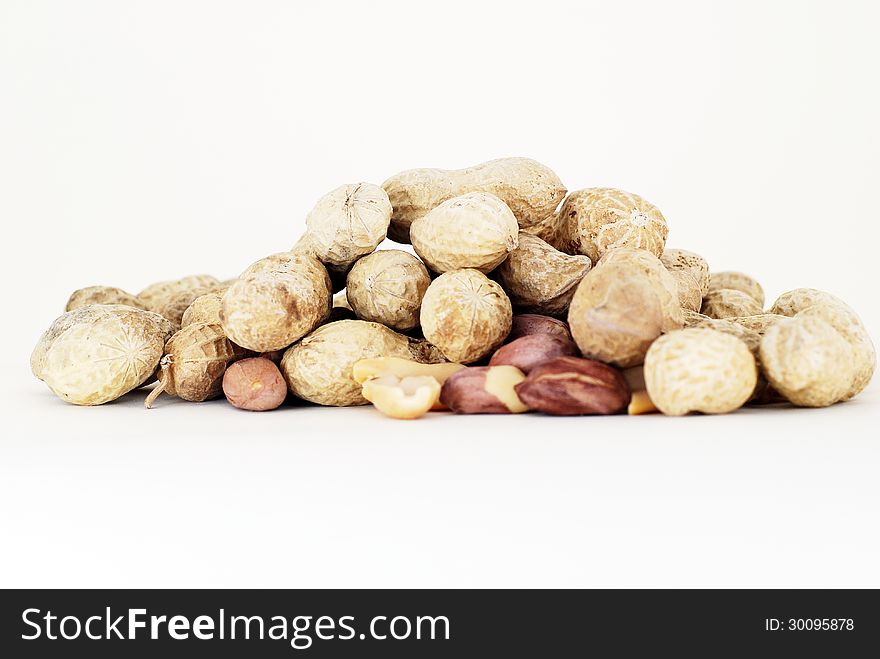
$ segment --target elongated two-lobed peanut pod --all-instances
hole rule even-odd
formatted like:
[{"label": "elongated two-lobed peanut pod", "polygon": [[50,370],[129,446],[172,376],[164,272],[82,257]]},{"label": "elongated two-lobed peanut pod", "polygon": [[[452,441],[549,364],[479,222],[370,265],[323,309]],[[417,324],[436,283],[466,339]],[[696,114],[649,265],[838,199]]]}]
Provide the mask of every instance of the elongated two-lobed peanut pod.
[{"label": "elongated two-lobed peanut pod", "polygon": [[223,285],[218,279],[210,275],[190,275],[177,280],[170,280],[157,282],[142,290],[137,296],[138,300],[149,310],[160,314],[160,308],[167,303],[171,297],[185,291],[200,289],[207,289],[212,290]]},{"label": "elongated two-lobed peanut pod", "polygon": [[399,357],[426,363],[439,363],[445,360],[438,350],[426,342],[401,335],[380,324],[361,320],[343,320],[322,326],[288,349],[281,362],[281,369],[292,393],[301,398],[321,405],[334,406],[350,406],[367,404],[367,400],[362,394],[362,384],[354,379],[353,366],[363,359],[385,357]]},{"label": "elongated two-lobed peanut pod", "polygon": [[497,159],[464,169],[450,170],[422,168],[404,171],[386,180],[382,186],[388,194],[393,210],[387,237],[398,242],[408,243],[411,223],[445,201],[470,192],[485,192],[497,196],[510,208],[521,227],[525,228],[540,222],[553,212],[565,196],[566,190],[558,176],[546,166],[532,159],[515,157]]},{"label": "elongated two-lobed peanut pod", "polygon": [[170,323],[157,314],[123,305],[88,305],[66,313],[59,317],[41,337],[31,356],[31,367],[35,376],[44,381],[55,394],[67,402],[80,405],[97,405],[111,401],[144,384],[154,373],[162,356],[164,343],[171,334]]},{"label": "elongated two-lobed peanut pod", "polygon": [[111,305],[116,304],[129,306],[140,309],[148,309],[141,300],[121,289],[115,287],[99,286],[92,286],[73,291],[66,305],[65,311],[72,311],[81,307],[93,304]]}]

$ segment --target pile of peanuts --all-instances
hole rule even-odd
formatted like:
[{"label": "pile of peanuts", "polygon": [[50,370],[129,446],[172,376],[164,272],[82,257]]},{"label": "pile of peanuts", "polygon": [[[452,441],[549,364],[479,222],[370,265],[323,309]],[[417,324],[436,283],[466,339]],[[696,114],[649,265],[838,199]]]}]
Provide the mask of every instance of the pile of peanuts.
[{"label": "pile of peanuts", "polygon": [[[728,413],[747,405],[827,406],[857,396],[871,380],[877,359],[870,337],[855,311],[830,293],[804,288],[785,293],[767,308],[760,282],[741,272],[711,272],[707,261],[695,252],[666,248],[668,226],[660,210],[640,196],[614,188],[588,188],[569,193],[553,170],[529,158],[503,158],[461,170],[415,169],[392,176],[381,186],[365,183],[344,185],[321,197],[306,218],[306,232],[292,249],[259,259],[233,281],[198,275],[152,284],[135,296],[115,287],[95,286],[74,291],[61,315],[41,337],[31,357],[32,372],[63,400],[78,405],[101,405],[150,384],[144,405],[151,407],[162,393],[195,403],[223,396],[236,408],[258,411],[277,409],[288,400],[328,406],[372,405],[390,418],[414,419],[436,410],[463,414],[540,412],[551,415]],[[376,250],[387,238],[412,248]]]}]

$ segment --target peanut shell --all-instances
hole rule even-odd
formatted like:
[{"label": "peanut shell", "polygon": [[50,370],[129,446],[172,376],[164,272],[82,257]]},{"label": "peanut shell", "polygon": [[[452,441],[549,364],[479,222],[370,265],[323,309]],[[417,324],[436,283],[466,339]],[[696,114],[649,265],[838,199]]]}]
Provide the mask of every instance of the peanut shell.
[{"label": "peanut shell", "polygon": [[510,331],[512,323],[512,310],[510,301],[501,286],[476,270],[466,269],[445,273],[434,280],[428,288],[423,299],[420,317],[425,338],[439,349],[449,361],[468,364],[476,361],[489,354],[501,344]]},{"label": "peanut shell", "polygon": [[119,288],[102,286],[93,286],[73,291],[65,307],[65,311],[71,311],[87,305],[96,304],[114,305],[118,304],[146,310],[146,305],[136,297]]},{"label": "peanut shell", "polygon": [[660,411],[668,415],[683,415],[693,411],[711,414],[728,413],[744,405],[752,395],[757,383],[757,369],[754,357],[745,342],[735,336],[710,328],[699,327],[684,329],[666,334],[655,341],[645,357],[644,374],[649,398]]},{"label": "peanut shell", "polygon": [[472,192],[446,200],[412,223],[410,230],[410,236],[414,250],[432,271],[442,273],[464,268],[471,268],[487,273],[499,265],[518,245],[518,223],[511,210],[496,196],[482,192]]},{"label": "peanut shell", "polygon": [[536,236],[521,232],[519,236],[519,244],[497,270],[497,278],[509,296],[513,307],[523,312],[550,315],[566,315],[576,287],[593,265],[586,255],[569,255],[557,250]]},{"label": "peanut shell", "polygon": [[724,271],[710,273],[709,292],[724,289],[728,289],[737,290],[744,293],[753,299],[759,307],[763,308],[765,297],[763,289],[759,282],[749,275],[735,271]]},{"label": "peanut shell", "polygon": [[430,275],[422,262],[414,256],[400,250],[382,250],[364,257],[357,262],[348,274],[346,289],[347,301],[354,313],[361,319],[381,323],[400,332],[418,327],[422,299],[431,281]]},{"label": "peanut shell", "polygon": [[825,407],[844,399],[851,390],[853,382],[853,349],[844,337],[829,323],[820,317],[799,315],[775,323],[767,329],[761,341],[760,354],[764,373],[774,389],[795,405],[809,407]]},{"label": "peanut shell", "polygon": [[286,351],[281,363],[281,369],[290,390],[296,396],[321,405],[334,406],[348,406],[368,404],[362,393],[361,384],[353,378],[353,365],[362,359],[384,357],[399,357],[426,363],[438,363],[444,361],[438,350],[424,342],[401,335],[380,324],[361,320],[344,320],[321,326]]},{"label": "peanut shell", "polygon": [[612,188],[591,188],[570,193],[559,212],[572,242],[577,237],[578,251],[589,256],[594,263],[610,250],[621,247],[644,249],[657,257],[663,253],[668,232],[667,222],[657,207],[635,194]]},{"label": "peanut shell", "polygon": [[645,250],[630,248],[619,248],[609,252],[582,280],[575,293],[569,310],[568,319],[572,334],[583,356],[622,367],[634,366],[642,363],[649,347],[660,334],[683,327],[683,314],[678,302],[677,288],[672,276],[658,259]]},{"label": "peanut shell", "polygon": [[410,225],[446,200],[471,192],[485,192],[497,196],[508,206],[522,228],[534,225],[553,213],[566,194],[565,187],[553,171],[536,161],[526,158],[502,158],[461,170],[417,169],[404,171],[386,180],[382,186],[387,193],[394,209],[388,234],[391,239],[403,243],[410,243]]},{"label": "peanut shell", "polygon": [[79,405],[98,405],[114,400],[140,386],[152,377],[162,356],[162,349],[171,332],[170,324],[162,317],[150,312],[123,305],[88,305],[66,313],[59,317],[41,337],[31,356],[32,371],[58,396],[68,402]]},{"label": "peanut shell", "polygon": [[317,257],[329,267],[345,269],[361,257],[373,252],[385,238],[391,217],[392,208],[386,192],[378,186],[367,183],[359,183],[340,186],[320,199],[306,218],[308,240]]},{"label": "peanut shell", "polygon": [[251,265],[222,297],[220,315],[223,331],[235,343],[255,352],[268,352],[285,348],[318,326],[330,312],[331,298],[331,284],[326,269],[316,258],[304,253],[285,252],[267,257]]},{"label": "peanut shell", "polygon": [[193,402],[200,402],[221,396],[223,377],[229,364],[248,355],[248,351],[236,345],[225,336],[220,325],[207,323],[194,323],[176,332],[166,343],[158,375],[159,385],[150,393],[145,401],[145,407],[150,408],[157,397],[163,393]]},{"label": "peanut shell", "polygon": [[712,289],[703,299],[701,312],[711,318],[722,319],[763,314],[763,310],[760,304],[751,296],[739,290],[733,289]]}]

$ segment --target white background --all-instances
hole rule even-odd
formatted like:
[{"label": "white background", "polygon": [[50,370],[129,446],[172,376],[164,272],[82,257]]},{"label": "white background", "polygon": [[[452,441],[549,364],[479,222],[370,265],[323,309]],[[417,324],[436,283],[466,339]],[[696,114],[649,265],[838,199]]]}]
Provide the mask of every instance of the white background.
[{"label": "white background", "polygon": [[749,410],[722,417],[659,418],[432,417],[415,423],[388,421],[371,409],[288,409],[263,415],[238,412],[221,401],[196,406],[166,399],[146,413],[137,394],[100,408],[67,407],[29,374],[28,353],[74,289],[99,283],[137,291],[153,281],[202,272],[230,278],[259,257],[292,246],[315,199],[341,183],[383,180],[399,170],[418,166],[459,167],[506,155],[531,156],[553,167],[570,189],[608,184],[637,192],[661,207],[671,227],[669,245],[698,251],[717,269],[742,269],[763,281],[769,299],[798,285],[827,289],[849,301],[879,338],[877,188],[880,177],[877,4],[869,2],[370,2],[56,2],[0,1],[0,216],[4,289],[0,470],[0,586],[880,586],[878,384],[857,400],[825,410]]}]

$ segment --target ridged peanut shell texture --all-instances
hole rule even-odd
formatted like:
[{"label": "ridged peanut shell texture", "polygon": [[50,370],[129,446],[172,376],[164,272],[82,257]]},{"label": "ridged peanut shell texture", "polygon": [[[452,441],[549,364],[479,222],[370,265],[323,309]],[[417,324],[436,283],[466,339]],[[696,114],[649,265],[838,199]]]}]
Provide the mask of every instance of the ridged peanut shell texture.
[{"label": "ridged peanut shell texture", "polygon": [[682,327],[684,320],[677,296],[677,287],[671,275],[657,258],[644,250],[620,248],[610,252],[583,278],[576,291],[569,308],[568,321],[574,339],[584,356],[621,367],[641,365],[652,342],[663,333]]},{"label": "ridged peanut shell texture", "polygon": [[756,386],[750,400],[762,400],[767,402],[768,384],[762,373],[759,350],[762,336],[761,332],[744,324],[738,323],[728,319],[716,319],[708,318],[696,327],[710,328],[730,335],[740,339],[746,344],[754,357],[758,368],[758,378]]},{"label": "ridged peanut shell texture", "polygon": [[209,293],[200,296],[195,299],[184,312],[181,318],[181,327],[200,322],[206,322],[216,324],[220,324],[220,313],[222,293]]},{"label": "ridged peanut shell texture", "polygon": [[267,352],[284,349],[319,325],[329,313],[332,298],[330,278],[324,266],[310,254],[285,252],[267,257],[250,266],[222,297],[220,316],[224,332],[236,344],[256,352]]},{"label": "ridged peanut shell texture", "polygon": [[768,328],[761,341],[760,354],[764,374],[775,389],[794,405],[809,407],[824,407],[844,399],[852,389],[854,370],[853,350],[842,334],[820,317],[798,317],[779,321]]},{"label": "ridged peanut shell texture", "polygon": [[381,323],[398,331],[410,330],[418,326],[422,299],[431,281],[429,273],[422,262],[412,254],[399,250],[382,250],[361,258],[348,274],[346,290],[347,302],[360,319]]},{"label": "ridged peanut shell texture", "polygon": [[683,271],[687,272],[694,278],[698,285],[702,296],[708,292],[710,283],[710,274],[708,262],[700,255],[686,250],[673,248],[666,248],[661,255],[660,259],[664,266],[670,271]]},{"label": "ridged peanut shell texture", "polygon": [[306,218],[308,242],[318,258],[328,266],[347,267],[362,256],[369,254],[385,239],[391,217],[392,207],[387,195],[381,187],[366,182],[341,186],[321,198]]},{"label": "ridged peanut shell texture", "polygon": [[828,292],[810,288],[797,288],[780,295],[768,311],[768,313],[791,317],[811,307],[822,305],[842,307],[854,313],[851,307],[841,299]]},{"label": "ridged peanut shell texture", "polygon": [[730,289],[739,291],[746,294],[754,300],[759,307],[763,307],[765,296],[762,286],[756,279],[744,273],[736,271],[711,272],[709,286],[709,292],[724,289]]},{"label": "ridged peanut shell texture", "polygon": [[663,414],[679,416],[692,412],[715,414],[731,412],[739,408],[751,397],[757,382],[757,370],[755,360],[747,345],[737,337],[710,328],[690,328],[672,332],[661,337],[653,343],[645,358],[644,375],[649,397]]},{"label": "ridged peanut shell texture", "polygon": [[518,311],[550,315],[566,315],[577,285],[591,268],[592,263],[586,255],[569,255],[559,251],[538,237],[525,233],[520,233],[518,246],[498,268],[497,277],[509,296],[512,304]]},{"label": "ridged peanut shell texture", "polygon": [[198,289],[211,289],[223,285],[218,279],[209,275],[192,275],[175,280],[160,281],[149,286],[140,292],[137,297],[148,310],[159,313],[159,308],[166,303],[169,298],[184,291]]},{"label": "ridged peanut shell texture", "polygon": [[40,339],[31,356],[31,366],[35,375],[46,383],[55,394],[67,402],[80,405],[97,405],[111,401],[140,386],[153,375],[161,359],[164,345],[171,332],[170,324],[157,314],[121,305],[89,305],[64,314],[55,321]]},{"label": "ridged peanut shell texture", "polygon": [[218,397],[222,392],[223,377],[229,364],[248,355],[248,351],[236,345],[225,336],[220,325],[207,323],[194,323],[176,332],[166,343],[158,374],[159,384],[148,397],[145,405],[149,408],[161,392],[192,402],[200,402]]},{"label": "ridged peanut shell texture", "polygon": [[472,363],[491,353],[504,341],[512,327],[512,309],[510,301],[501,286],[476,270],[464,269],[443,274],[431,283],[422,301],[421,324],[425,338],[438,348],[450,362]]},{"label": "ridged peanut shell texture", "polygon": [[847,342],[852,350],[850,385],[842,400],[851,399],[865,389],[871,380],[876,366],[876,353],[870,336],[858,316],[849,307],[824,304],[820,304],[808,308],[798,313],[794,318],[819,318],[830,324]]},{"label": "ridged peanut shell texture", "polygon": [[343,320],[322,326],[288,349],[281,362],[280,367],[291,392],[301,398],[321,405],[332,406],[348,406],[368,404],[367,400],[363,397],[360,384],[353,377],[352,369],[355,363],[363,359],[385,357],[398,357],[426,363],[442,362],[443,358],[437,350],[424,342],[401,335],[380,324],[361,320]]},{"label": "ridged peanut shell texture", "polygon": [[441,273],[464,268],[473,268],[485,273],[494,269],[517,247],[519,229],[516,218],[503,201],[491,194],[480,192],[472,192],[445,201],[411,224],[410,235],[414,249],[429,268],[435,272]]},{"label": "ridged peanut shell texture", "polygon": [[578,251],[589,256],[594,263],[608,251],[620,247],[643,249],[658,257],[663,253],[668,233],[668,227],[665,219],[657,207],[635,194],[612,188],[591,188],[570,193],[560,210],[560,220],[567,228],[566,232],[572,239],[577,238]]},{"label": "ridged peanut shell texture", "polygon": [[660,258],[662,263],[672,275],[678,285],[679,297],[679,302],[683,309],[699,312],[702,306],[702,301],[709,288],[709,267],[707,261],[702,257],[695,253],[679,249],[665,249]]},{"label": "ridged peanut shell texture", "polygon": [[66,305],[65,311],[71,311],[92,304],[114,305],[118,304],[146,310],[146,305],[135,296],[119,288],[102,286],[93,286],[73,291]]},{"label": "ridged peanut shell texture", "polygon": [[876,365],[876,352],[870,336],[856,312],[842,300],[829,293],[814,289],[802,288],[790,291],[780,296],[771,307],[771,312],[787,316],[820,318],[831,325],[848,343],[852,351],[850,385],[843,399],[849,399],[861,392],[871,381]]},{"label": "ridged peanut shell texture", "polygon": [[702,300],[701,312],[709,317],[717,319],[724,319],[734,317],[742,317],[763,314],[763,310],[760,304],[751,296],[737,289],[711,289]]},{"label": "ridged peanut shell texture", "polygon": [[537,224],[553,212],[565,196],[566,189],[556,174],[542,163],[526,158],[502,158],[464,169],[454,170],[432,169],[415,169],[404,171],[386,180],[382,186],[387,193],[394,209],[388,234],[391,239],[403,243],[410,243],[410,226],[416,220],[448,199],[471,192],[485,192],[495,195],[507,205],[523,228]]},{"label": "ridged peanut shell texture", "polygon": [[211,292],[211,289],[203,287],[183,290],[172,294],[166,298],[164,302],[155,309],[155,311],[170,321],[175,331],[181,328],[183,316],[192,303],[197,299]]}]

